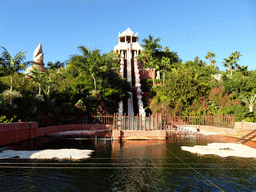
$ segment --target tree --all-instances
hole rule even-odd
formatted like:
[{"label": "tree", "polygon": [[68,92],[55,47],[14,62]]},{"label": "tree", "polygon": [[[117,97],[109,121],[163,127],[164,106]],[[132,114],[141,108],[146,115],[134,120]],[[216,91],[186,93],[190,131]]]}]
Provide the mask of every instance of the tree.
[{"label": "tree", "polygon": [[228,59],[224,58],[224,62],[222,62],[224,66],[225,67],[229,67],[230,69],[230,73],[232,78],[232,71],[235,67],[237,65],[237,61],[239,61],[240,56],[243,56],[239,53],[241,52],[236,51],[234,52],[232,52],[232,53],[229,57]]},{"label": "tree", "polygon": [[239,53],[241,52],[236,51],[231,53],[233,54],[232,55],[234,60],[234,64],[238,64],[236,62],[240,60],[239,58],[241,58],[239,57],[243,55]]},{"label": "tree", "polygon": [[113,68],[119,71],[120,67],[120,62],[119,64],[120,57],[120,53],[112,51],[108,53],[105,55],[109,58],[108,59],[110,62]]},{"label": "tree", "polygon": [[150,50],[146,49],[144,50],[139,54],[137,59],[139,60],[137,61],[142,61],[145,65],[147,61],[148,62],[150,59],[151,57],[152,59],[152,52]]},{"label": "tree", "polygon": [[246,75],[247,77],[249,73],[247,69],[249,67],[247,66],[242,66],[241,68],[241,66],[237,64],[236,66],[239,72],[241,72],[243,76],[243,80],[244,79]]},{"label": "tree", "polygon": [[84,59],[85,57],[85,65],[88,71],[94,82],[94,87],[95,91],[97,89],[97,85],[96,78],[100,70],[100,63],[100,50],[95,50],[91,52],[90,51],[89,47],[79,46],[78,48],[83,54]]},{"label": "tree", "polygon": [[216,64],[216,60],[214,58],[211,62],[214,67]]},{"label": "tree", "polygon": [[206,59],[210,59],[210,66],[212,63],[211,59],[217,56],[212,52],[209,51],[206,55],[205,57]]},{"label": "tree", "polygon": [[61,67],[64,67],[65,65],[65,63],[63,62],[58,61],[54,63],[50,62],[48,62],[47,65],[49,69],[57,69]]},{"label": "tree", "polygon": [[150,35],[149,34],[148,39],[143,39],[142,41],[146,44],[144,44],[141,46],[145,48],[144,49],[150,50],[153,54],[154,57],[156,51],[158,51],[162,48],[160,44],[158,43],[162,40],[159,38],[154,39],[154,36]]},{"label": "tree", "polygon": [[33,80],[39,84],[39,94],[38,94],[40,97],[41,93],[41,88],[43,81],[44,83],[44,78],[45,78],[43,74],[44,73],[41,73],[38,69],[38,68],[33,66],[33,70],[31,72]]},{"label": "tree", "polygon": [[170,59],[171,58],[163,57],[162,56],[161,63],[161,69],[163,72],[163,83],[165,83],[165,70],[170,68],[170,62],[171,64]]},{"label": "tree", "polygon": [[[17,71],[23,70],[29,65],[33,64],[33,61],[22,62],[27,58],[25,56],[26,52],[19,51],[14,57],[13,57],[11,53],[7,53],[9,52],[3,47],[0,48],[4,49],[3,53],[1,55],[2,60],[0,64],[4,69],[6,72],[6,74],[11,75],[11,81],[10,90],[10,94],[12,94],[13,84],[13,77],[14,73],[19,72]],[[10,105],[12,105],[12,97],[10,100]]]},{"label": "tree", "polygon": [[[147,62],[145,66],[146,68],[150,68],[152,70],[154,68],[159,69],[159,65],[160,67],[159,63],[160,63],[158,59],[156,58],[150,58],[148,62]],[[154,81],[155,77],[153,75],[153,87],[155,85]]]},{"label": "tree", "polygon": [[253,110],[255,103],[256,105],[256,94],[254,95],[250,96],[252,97],[247,97],[241,96],[239,97],[240,101],[244,102],[245,104],[249,106],[249,111],[252,113],[254,109]]}]

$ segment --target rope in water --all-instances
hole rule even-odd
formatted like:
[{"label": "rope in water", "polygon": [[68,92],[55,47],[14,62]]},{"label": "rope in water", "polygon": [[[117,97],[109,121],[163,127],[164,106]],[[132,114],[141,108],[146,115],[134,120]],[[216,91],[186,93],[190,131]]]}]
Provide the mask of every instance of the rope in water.
[{"label": "rope in water", "polygon": [[210,180],[203,175],[197,171],[192,167],[188,164],[173,153],[165,147],[164,146],[165,149],[179,160],[189,167],[191,169],[194,171],[209,182],[214,186],[223,192],[225,191],[219,187]]},{"label": "rope in water", "polygon": [[[146,166],[144,166],[151,180],[151,182],[152,182],[154,187],[157,192],[158,192],[158,189],[157,189],[155,184]],[[143,159],[143,157],[141,156],[142,161]],[[151,161],[152,162],[151,158],[149,157]],[[140,154],[141,154],[141,153],[140,152]]]}]

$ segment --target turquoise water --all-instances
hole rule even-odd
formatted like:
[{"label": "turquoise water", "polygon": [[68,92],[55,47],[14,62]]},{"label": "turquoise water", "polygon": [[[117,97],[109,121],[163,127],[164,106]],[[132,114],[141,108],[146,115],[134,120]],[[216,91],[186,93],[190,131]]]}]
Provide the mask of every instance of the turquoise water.
[{"label": "turquoise water", "polygon": [[89,159],[79,160],[75,161],[71,160],[32,160],[16,159],[0,160],[0,191],[107,191],[252,191],[256,190],[256,159],[231,157],[223,158],[213,155],[202,156],[181,150],[181,146],[205,145],[210,142],[222,142],[226,140],[218,136],[197,136],[185,136],[173,137],[172,140],[162,141],[126,141],[122,142],[106,140],[85,140],[55,139],[33,140],[21,142],[15,145],[11,146],[12,149],[23,150],[74,148],[81,149],[92,149],[94,152]]}]

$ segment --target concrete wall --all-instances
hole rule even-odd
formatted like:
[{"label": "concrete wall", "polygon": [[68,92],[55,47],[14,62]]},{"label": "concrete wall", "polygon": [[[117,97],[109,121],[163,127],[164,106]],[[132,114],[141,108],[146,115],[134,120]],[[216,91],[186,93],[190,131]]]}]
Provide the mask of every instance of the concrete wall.
[{"label": "concrete wall", "polygon": [[[210,132],[219,133],[223,135],[240,138],[244,136],[252,131],[256,129],[256,123],[240,122],[235,122],[235,125],[233,129],[227,128],[215,127],[211,126],[195,125],[175,125],[178,127],[195,127],[201,130],[201,131],[205,131]],[[253,141],[256,141],[256,138],[254,138]]]},{"label": "concrete wall", "polygon": [[36,131],[37,138],[39,136],[41,136],[46,135],[50,133],[55,133],[67,131],[82,130],[97,130],[108,129],[112,129],[112,125],[100,124],[90,124],[86,125],[82,124],[73,124],[69,125],[62,125],[46,127],[42,128],[38,128]]},{"label": "concrete wall", "polygon": [[165,140],[166,138],[166,132],[165,130],[147,131],[139,131],[121,130],[112,130],[112,139],[116,140],[119,139],[129,140],[134,139],[150,139]]},{"label": "concrete wall", "polygon": [[[0,124],[0,145],[4,145],[17,142],[24,140],[49,134],[61,132],[65,131],[80,130],[107,130],[112,129],[112,125],[98,124],[90,124],[86,125],[82,124],[64,125],[46,127],[42,128],[38,128],[38,122],[23,122],[21,123],[10,123]],[[186,126],[198,128],[202,131],[220,133],[224,135],[238,138],[242,137],[250,132],[256,128],[256,123],[236,122],[234,129],[214,127],[210,126],[194,125],[187,125]],[[118,130],[112,130],[112,138],[115,139],[120,139],[120,138],[128,140],[131,139],[153,139],[162,140],[166,139],[166,130],[146,131],[140,131]],[[252,140],[256,141],[256,137]],[[180,125],[180,126],[185,126],[185,125]]]}]

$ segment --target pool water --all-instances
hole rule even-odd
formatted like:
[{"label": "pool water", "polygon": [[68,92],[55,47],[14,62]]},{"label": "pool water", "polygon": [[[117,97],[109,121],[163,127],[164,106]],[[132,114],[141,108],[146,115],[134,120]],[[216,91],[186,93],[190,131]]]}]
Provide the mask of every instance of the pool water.
[{"label": "pool water", "polygon": [[59,149],[65,148],[88,149],[94,150],[90,158],[81,160],[74,160],[70,159],[60,160],[55,159],[51,160],[39,160],[17,159],[18,158],[0,160],[0,191],[98,191],[256,191],[256,158],[225,157],[225,158],[214,155],[207,155],[203,156],[181,150],[181,146],[207,145],[207,143],[218,142],[230,142],[229,138],[218,136],[201,136],[197,135],[185,136],[174,136],[169,140],[164,141],[150,140],[113,141],[109,140],[85,140],[81,139],[77,140],[65,138],[48,138],[20,142],[9,147],[13,150],[24,150]]}]

